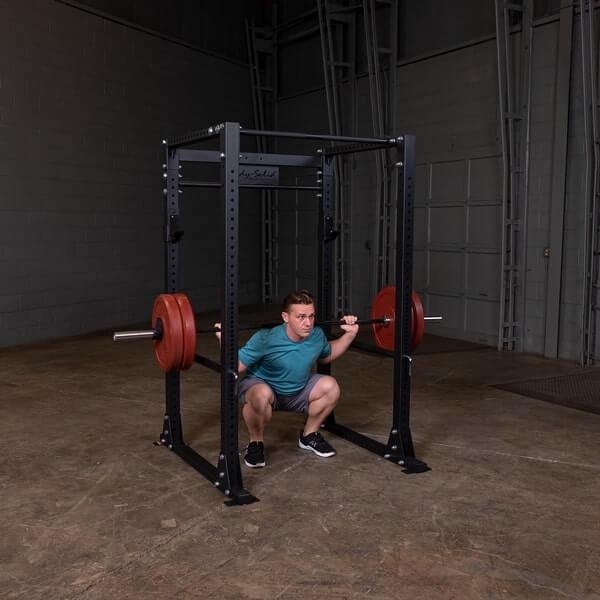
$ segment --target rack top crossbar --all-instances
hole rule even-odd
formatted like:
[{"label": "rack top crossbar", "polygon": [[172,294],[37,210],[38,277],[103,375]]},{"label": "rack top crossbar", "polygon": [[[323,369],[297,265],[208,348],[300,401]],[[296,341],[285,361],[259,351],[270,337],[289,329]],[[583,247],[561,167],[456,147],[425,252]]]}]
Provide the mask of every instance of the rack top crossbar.
[{"label": "rack top crossbar", "polygon": [[329,141],[350,143],[363,144],[383,144],[396,145],[398,141],[396,138],[365,138],[359,137],[337,136],[325,134],[313,134],[294,132],[270,131],[247,129],[242,128],[240,131],[241,134],[258,136],[277,137]]},{"label": "rack top crossbar", "polygon": [[[292,139],[298,139],[315,140],[359,144],[391,146],[396,145],[402,138],[369,138],[359,137],[339,136],[324,134],[316,134],[293,132],[246,129],[240,126],[240,134],[244,135],[287,138]],[[223,123],[200,130],[196,130],[164,142],[171,148],[176,148],[218,136],[220,132],[224,127]]]}]

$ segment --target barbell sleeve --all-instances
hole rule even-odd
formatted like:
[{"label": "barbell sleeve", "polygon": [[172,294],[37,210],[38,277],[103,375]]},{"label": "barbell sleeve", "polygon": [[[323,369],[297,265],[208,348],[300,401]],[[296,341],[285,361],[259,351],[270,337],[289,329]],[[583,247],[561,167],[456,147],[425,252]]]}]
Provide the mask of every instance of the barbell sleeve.
[{"label": "barbell sleeve", "polygon": [[158,332],[153,329],[151,330],[128,331],[116,332],[113,333],[113,341],[130,341],[144,339],[158,339]]},{"label": "barbell sleeve", "polygon": [[444,317],[440,316],[425,316],[424,319],[426,321],[442,321]]}]

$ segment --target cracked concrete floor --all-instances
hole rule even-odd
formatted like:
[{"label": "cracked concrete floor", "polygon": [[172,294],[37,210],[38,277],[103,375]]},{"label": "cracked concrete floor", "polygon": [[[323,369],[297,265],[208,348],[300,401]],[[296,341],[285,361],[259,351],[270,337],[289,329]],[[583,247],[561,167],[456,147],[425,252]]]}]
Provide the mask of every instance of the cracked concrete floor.
[{"label": "cracked concrete floor", "polygon": [[[304,454],[294,446],[301,416],[277,412],[266,437],[268,467],[254,472],[243,467],[244,483],[262,501],[248,506],[228,508],[211,484],[166,449],[154,446],[163,418],[163,380],[147,343],[113,344],[107,335],[96,335],[0,351],[0,372],[3,380],[0,521],[0,597],[34,599],[176,598],[237,599],[355,598],[480,599],[600,599],[600,417],[498,390],[489,384],[576,371],[575,365],[527,355],[500,354],[487,348],[416,356],[413,365],[412,431],[418,456],[433,468],[428,474],[404,475],[399,468],[343,440],[329,436],[339,455],[327,460]],[[392,360],[351,351],[333,365],[344,394],[337,414],[339,422],[386,442],[390,424]],[[182,399],[185,439],[214,463],[219,449],[218,375],[197,366],[183,376]],[[214,340],[202,338],[204,354],[217,358]]]}]

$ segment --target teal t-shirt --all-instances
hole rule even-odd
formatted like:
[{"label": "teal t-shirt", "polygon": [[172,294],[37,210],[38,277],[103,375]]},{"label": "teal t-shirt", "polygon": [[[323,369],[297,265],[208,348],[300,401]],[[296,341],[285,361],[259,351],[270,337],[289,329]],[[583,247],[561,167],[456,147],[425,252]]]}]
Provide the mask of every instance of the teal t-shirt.
[{"label": "teal t-shirt", "polygon": [[248,368],[248,376],[258,377],[270,385],[277,394],[287,396],[296,394],[305,386],[310,376],[312,367],[316,360],[330,356],[331,348],[322,329],[315,327],[307,339],[297,342],[289,340],[284,323],[271,329],[263,329],[255,333],[239,351],[239,361]]}]

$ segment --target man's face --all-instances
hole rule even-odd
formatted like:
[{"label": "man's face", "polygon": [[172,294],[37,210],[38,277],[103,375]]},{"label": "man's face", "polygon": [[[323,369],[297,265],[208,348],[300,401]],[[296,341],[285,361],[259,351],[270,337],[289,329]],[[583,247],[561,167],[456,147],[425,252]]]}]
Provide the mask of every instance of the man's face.
[{"label": "man's face", "polygon": [[291,304],[288,312],[282,312],[282,317],[288,328],[288,331],[301,339],[307,338],[310,334],[314,326],[315,316],[314,304]]}]

